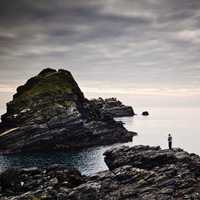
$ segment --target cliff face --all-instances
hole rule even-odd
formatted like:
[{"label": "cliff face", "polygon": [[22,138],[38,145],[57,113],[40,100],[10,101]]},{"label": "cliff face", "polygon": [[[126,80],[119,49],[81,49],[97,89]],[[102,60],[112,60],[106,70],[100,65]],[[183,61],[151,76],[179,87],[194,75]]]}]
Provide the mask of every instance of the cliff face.
[{"label": "cliff face", "polygon": [[85,98],[78,85],[69,71],[63,70],[56,70],[48,68],[42,71],[36,76],[28,80],[26,84],[17,88],[17,93],[13,96],[13,100],[7,104],[7,113],[1,116],[2,121],[0,135],[0,150],[3,152],[29,151],[44,150],[65,149],[81,148],[96,145],[108,144],[116,142],[124,142],[132,139],[133,133],[128,132],[122,125],[121,123],[114,121],[112,117],[102,114],[97,107]]}]

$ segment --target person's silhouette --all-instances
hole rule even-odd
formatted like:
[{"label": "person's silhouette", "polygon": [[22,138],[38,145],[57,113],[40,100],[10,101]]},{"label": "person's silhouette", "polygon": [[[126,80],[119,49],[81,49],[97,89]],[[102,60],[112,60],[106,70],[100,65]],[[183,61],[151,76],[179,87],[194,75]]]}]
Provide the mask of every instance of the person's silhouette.
[{"label": "person's silhouette", "polygon": [[170,133],[168,136],[168,145],[169,149],[172,149],[172,137]]}]

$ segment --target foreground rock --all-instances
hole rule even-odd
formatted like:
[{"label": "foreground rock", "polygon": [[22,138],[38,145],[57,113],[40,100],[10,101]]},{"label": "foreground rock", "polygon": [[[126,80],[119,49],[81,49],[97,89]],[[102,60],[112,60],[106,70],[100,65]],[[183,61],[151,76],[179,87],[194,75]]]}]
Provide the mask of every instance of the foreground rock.
[{"label": "foreground rock", "polygon": [[0,177],[2,200],[6,199],[10,200],[43,199],[93,200],[123,200],[169,200],[173,199],[180,200],[187,199],[196,200],[200,200],[200,157],[194,154],[190,154],[180,149],[168,150],[162,150],[158,147],[140,146],[133,147],[123,147],[107,151],[105,154],[105,160],[111,170],[98,173],[89,177],[81,175],[78,171],[74,170],[65,169],[61,167],[52,167],[42,170],[36,168],[30,169],[24,169],[4,172]]},{"label": "foreground rock", "polygon": [[117,149],[113,149],[105,152],[105,161],[108,166],[116,175],[123,185],[123,186],[116,192],[122,196],[119,199],[123,197],[126,199],[157,199],[161,200],[168,199],[176,199],[180,200],[185,199],[200,199],[200,157],[194,154],[190,154],[186,152],[181,149],[167,150],[163,150],[158,147],[140,146],[130,147],[124,147]]},{"label": "foreground rock", "polygon": [[57,71],[56,70],[47,68],[42,71],[36,76],[28,80],[26,84],[17,88],[17,93],[13,96],[13,100],[7,104],[7,113],[1,116],[2,121],[0,128],[0,152],[5,153],[9,153],[26,151],[37,151],[64,150],[75,149],[99,145],[111,144],[117,142],[125,142],[130,141],[135,133],[129,132],[123,127],[122,123],[115,121],[111,116],[101,113],[97,107],[86,99],[70,72],[61,69]]},{"label": "foreground rock", "polygon": [[90,101],[93,104],[100,110],[101,114],[106,115],[104,114],[109,115],[113,117],[121,117],[134,116],[135,114],[133,108],[130,106],[126,106],[121,103],[123,102],[121,102],[115,98],[110,98],[106,99],[98,98],[99,99],[94,99]]},{"label": "foreground rock", "polygon": [[0,200],[7,199],[19,199],[23,200],[28,199],[26,200],[47,199],[63,199],[65,195],[69,195],[70,190],[84,183],[87,179],[81,175],[79,171],[75,169],[69,169],[59,165],[53,165],[45,169],[40,169],[36,167],[31,168],[17,169],[9,169],[0,175]]}]

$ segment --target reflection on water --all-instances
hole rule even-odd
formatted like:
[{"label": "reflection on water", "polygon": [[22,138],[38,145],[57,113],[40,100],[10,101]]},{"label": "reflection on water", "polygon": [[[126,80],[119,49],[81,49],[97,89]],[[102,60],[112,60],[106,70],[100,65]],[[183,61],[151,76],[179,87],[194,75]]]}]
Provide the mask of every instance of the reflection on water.
[{"label": "reflection on water", "polygon": [[[106,170],[107,168],[104,162],[103,153],[104,153],[106,149],[110,148],[111,146],[103,146],[101,147],[91,148],[84,150],[80,152],[61,152],[39,153],[28,153],[18,154],[6,156],[0,156],[0,171],[2,171],[10,167],[31,167],[35,166],[44,167],[53,164],[63,164],[69,167],[75,167],[80,170],[83,174],[93,174],[96,172]],[[122,145],[123,144],[116,144],[111,147]]]},{"label": "reflection on water", "polygon": [[[150,145],[159,145],[163,148],[167,148],[167,139],[168,133],[171,133],[173,137],[173,144],[174,146],[183,148],[188,151],[200,154],[200,148],[199,144],[200,134],[200,125],[199,121],[200,117],[200,108],[153,108],[147,110],[150,112],[150,116],[146,117],[139,115],[134,117],[117,119],[123,121],[128,130],[130,130],[138,132],[138,136],[134,137],[132,142],[125,145],[137,145],[141,144]],[[103,159],[103,152],[111,146],[107,146],[105,147],[90,148],[79,152],[62,152],[21,154],[16,155],[4,156],[0,156],[0,170],[3,170],[9,167],[17,166],[18,167],[46,166],[57,163],[60,164],[64,164],[67,166],[72,166],[78,168],[82,173],[86,174],[90,174],[107,169]],[[143,110],[143,109],[136,111],[140,114]],[[118,146],[123,144],[117,144],[112,146]]]}]

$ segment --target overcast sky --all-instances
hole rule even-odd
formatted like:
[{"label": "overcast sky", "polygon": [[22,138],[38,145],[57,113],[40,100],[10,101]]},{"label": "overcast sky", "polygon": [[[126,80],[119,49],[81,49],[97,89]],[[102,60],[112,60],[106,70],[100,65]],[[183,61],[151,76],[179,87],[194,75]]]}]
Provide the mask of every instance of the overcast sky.
[{"label": "overcast sky", "polygon": [[87,93],[92,92],[141,94],[184,95],[200,94],[200,0],[14,0],[1,0],[0,5],[0,95],[3,100],[5,93],[13,92],[18,85],[23,83],[30,77],[38,73],[42,68],[47,67],[64,68],[70,70],[74,75],[82,89]]}]

